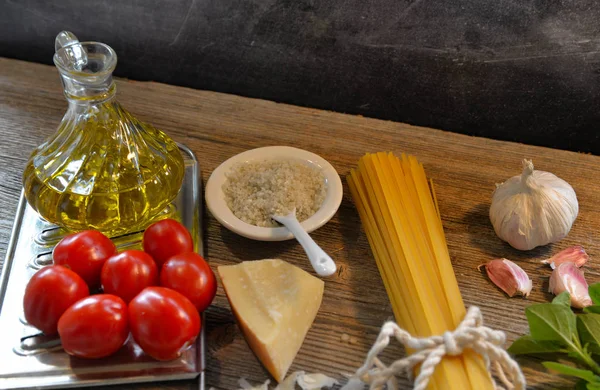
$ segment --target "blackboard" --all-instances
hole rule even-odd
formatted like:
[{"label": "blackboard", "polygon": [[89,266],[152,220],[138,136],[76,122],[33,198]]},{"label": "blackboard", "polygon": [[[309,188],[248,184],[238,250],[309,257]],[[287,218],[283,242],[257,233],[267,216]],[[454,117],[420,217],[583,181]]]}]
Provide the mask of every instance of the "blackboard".
[{"label": "blackboard", "polygon": [[461,1],[437,0],[265,0],[81,1],[2,0],[0,12],[0,55],[51,64],[55,37],[60,30],[71,30],[82,40],[94,40],[110,44],[120,56],[116,75],[139,80],[150,80],[416,124],[469,134],[599,154],[600,142],[597,129],[600,117],[600,2],[592,0],[465,0]]}]

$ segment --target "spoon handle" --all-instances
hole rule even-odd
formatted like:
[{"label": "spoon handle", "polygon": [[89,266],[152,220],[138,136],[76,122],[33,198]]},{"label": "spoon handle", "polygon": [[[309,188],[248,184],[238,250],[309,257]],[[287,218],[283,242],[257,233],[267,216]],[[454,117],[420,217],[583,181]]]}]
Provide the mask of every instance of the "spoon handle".
[{"label": "spoon handle", "polygon": [[316,273],[321,276],[330,276],[336,272],[336,265],[330,256],[325,253],[303,228],[295,217],[291,218],[284,217],[286,218],[276,218],[280,223],[284,224],[289,231],[294,235],[296,239],[301,245],[305,251]]}]

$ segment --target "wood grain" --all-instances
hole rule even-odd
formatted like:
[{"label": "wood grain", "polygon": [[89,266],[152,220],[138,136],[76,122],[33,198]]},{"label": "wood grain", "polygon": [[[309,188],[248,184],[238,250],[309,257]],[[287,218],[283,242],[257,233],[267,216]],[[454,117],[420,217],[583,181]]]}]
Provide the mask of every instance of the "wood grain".
[{"label": "wood grain", "polygon": [[[310,150],[328,160],[343,178],[365,152],[386,151],[414,153],[422,161],[429,176],[434,179],[446,234],[453,263],[466,304],[481,306],[487,325],[506,331],[509,341],[528,331],[523,309],[531,303],[549,301],[550,295],[546,292],[549,270],[539,265],[538,261],[570,245],[583,244],[592,258],[587,270],[589,283],[600,281],[600,268],[595,260],[600,254],[600,242],[597,238],[600,225],[600,196],[596,189],[600,174],[600,157],[454,134],[431,129],[245,98],[154,83],[118,80],[119,101],[139,118],[152,123],[192,149],[200,161],[204,181],[221,162],[243,150],[270,145],[288,145]],[[384,321],[391,318],[391,308],[344,180],[345,194],[339,213],[326,225],[311,235],[335,259],[340,269],[336,276],[328,279],[321,309],[291,370],[319,371],[343,380],[342,373],[353,372],[361,363]],[[0,58],[0,231],[0,257],[4,258],[20,191],[22,170],[32,148],[54,132],[66,108],[57,72],[51,67]],[[527,252],[517,252],[495,236],[487,215],[494,185],[520,172],[522,158],[532,158],[537,168],[553,172],[571,183],[577,192],[580,204],[580,214],[569,236],[559,243]],[[221,286],[207,315],[207,385],[219,389],[235,389],[241,376],[253,383],[261,383],[270,378],[248,347],[235,323]],[[296,242],[267,243],[248,240],[228,231],[206,213],[207,257],[212,267],[246,260],[279,257],[312,272],[300,247]],[[534,289],[529,299],[508,299],[477,270],[476,266],[498,256],[516,260],[533,278]],[[536,359],[521,359],[531,389],[568,387],[570,383],[546,372]],[[126,386],[132,389],[195,389],[194,381]],[[402,350],[395,345],[384,356],[387,361],[402,355]],[[356,337],[354,344],[342,341],[342,333]],[[402,387],[408,387],[408,380],[401,379]]]}]

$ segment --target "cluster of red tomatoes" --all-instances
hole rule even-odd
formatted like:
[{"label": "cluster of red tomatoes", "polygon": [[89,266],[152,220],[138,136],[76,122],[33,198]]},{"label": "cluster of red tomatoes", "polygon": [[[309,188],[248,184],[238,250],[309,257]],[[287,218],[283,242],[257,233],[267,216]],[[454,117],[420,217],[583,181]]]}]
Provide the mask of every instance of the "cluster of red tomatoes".
[{"label": "cluster of red tomatoes", "polygon": [[[176,358],[195,341],[201,328],[200,312],[207,308],[214,298],[217,286],[214,274],[204,259],[193,251],[193,241],[187,229],[176,220],[166,219],[148,226],[143,236],[143,250],[128,250],[118,253],[114,243],[100,232],[89,230],[67,236],[56,245],[53,254],[54,265],[42,268],[29,281],[24,294],[24,312],[27,322],[49,335],[58,333],[64,350],[71,355],[86,358],[99,358],[109,356],[121,348],[131,334],[143,351],[158,360],[170,360]],[[90,291],[99,291],[101,287],[102,293],[90,295]]]}]

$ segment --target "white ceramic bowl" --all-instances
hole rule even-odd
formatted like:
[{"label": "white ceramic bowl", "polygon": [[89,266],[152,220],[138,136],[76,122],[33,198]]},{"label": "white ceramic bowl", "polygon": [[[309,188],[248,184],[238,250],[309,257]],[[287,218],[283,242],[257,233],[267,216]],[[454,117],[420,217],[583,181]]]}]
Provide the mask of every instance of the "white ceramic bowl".
[{"label": "white ceramic bowl", "polygon": [[343,192],[341,180],[335,169],[326,160],[315,154],[304,150],[285,146],[272,146],[249,150],[232,157],[225,161],[213,171],[206,185],[205,198],[207,206],[212,215],[224,226],[230,230],[247,238],[264,241],[281,241],[295,238],[285,227],[260,227],[249,224],[236,217],[226,204],[222,187],[226,179],[226,174],[234,164],[259,160],[282,159],[296,160],[320,168],[325,178],[327,191],[325,199],[319,210],[312,216],[300,224],[309,233],[320,227],[330,220],[337,210],[341,202]]}]

